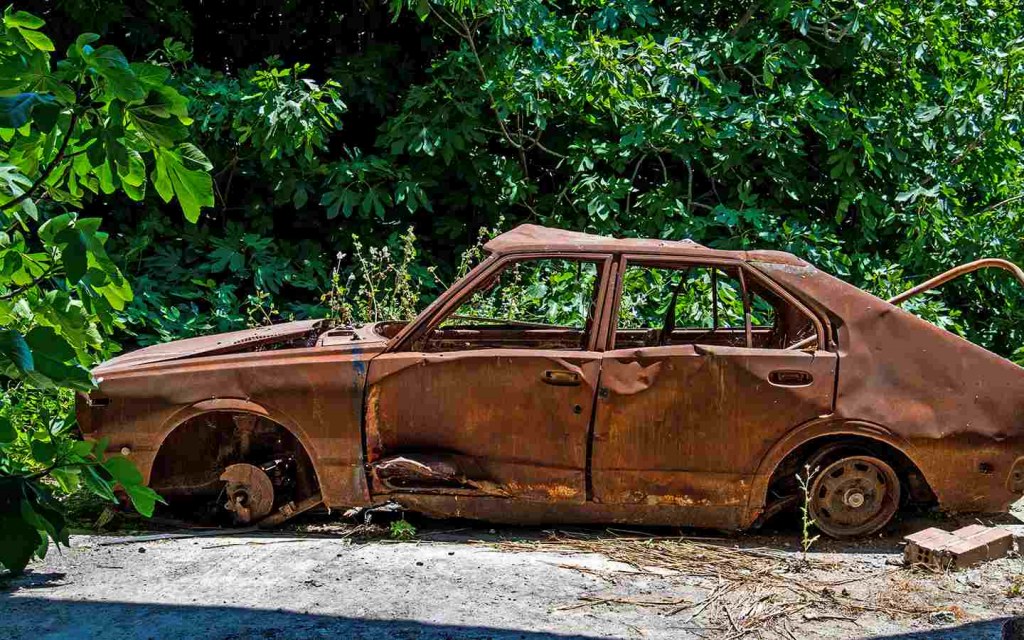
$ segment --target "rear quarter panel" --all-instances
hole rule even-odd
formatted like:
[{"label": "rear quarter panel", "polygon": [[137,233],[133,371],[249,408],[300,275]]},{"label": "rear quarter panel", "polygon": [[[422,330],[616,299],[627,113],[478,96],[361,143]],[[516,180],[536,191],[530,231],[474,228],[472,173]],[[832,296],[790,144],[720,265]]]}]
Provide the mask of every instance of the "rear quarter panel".
[{"label": "rear quarter panel", "polygon": [[857,288],[809,266],[793,266],[757,263],[757,267],[837,320],[840,357],[835,420],[857,420],[883,427],[907,443],[906,453],[921,470],[944,508],[953,511],[1004,511],[1017,496],[1005,486],[1012,465],[1024,452],[1024,369],[1007,360]]}]

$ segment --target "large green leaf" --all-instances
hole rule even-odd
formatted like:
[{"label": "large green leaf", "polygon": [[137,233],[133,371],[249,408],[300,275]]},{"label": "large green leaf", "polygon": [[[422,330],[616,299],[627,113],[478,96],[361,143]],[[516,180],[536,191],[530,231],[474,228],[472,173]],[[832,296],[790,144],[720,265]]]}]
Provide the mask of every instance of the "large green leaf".
[{"label": "large green leaf", "polygon": [[4,416],[0,416],[0,445],[8,444],[15,441],[17,438],[17,433],[10,419]]},{"label": "large green leaf", "polygon": [[61,247],[61,261],[70,284],[77,284],[84,276],[88,268],[87,241],[82,231],[75,227],[67,227],[56,236],[55,240]]},{"label": "large green leaf", "polygon": [[44,20],[28,12],[21,10],[14,11],[12,7],[8,7],[3,16],[3,22],[8,28],[21,27],[28,29],[37,30],[44,26],[45,22]]},{"label": "large green leaf", "polygon": [[121,51],[112,45],[104,45],[94,50],[87,46],[83,47],[85,60],[97,73],[107,81],[111,92],[118,98],[127,102],[141,100],[146,96],[146,91],[141,83],[135,76],[127,60]]},{"label": "large green leaf", "polygon": [[110,473],[115,482],[125,487],[140,485],[143,481],[143,477],[133,462],[124,456],[120,455],[116,455],[109,458],[102,466]]},{"label": "large green leaf", "polygon": [[32,458],[37,462],[43,465],[51,465],[53,462],[57,453],[57,446],[55,442],[35,439],[31,441],[30,448],[32,454]]},{"label": "large green leaf", "polygon": [[17,331],[12,329],[4,329],[0,331],[0,354],[6,357],[17,369],[23,373],[27,373],[34,370],[34,365],[33,356],[28,343],[23,335]]},{"label": "large green leaf", "polygon": [[45,537],[41,536],[39,531],[22,517],[20,506],[20,501],[14,502],[15,508],[7,509],[0,501],[0,564],[13,573],[21,573],[29,561],[39,548],[41,543],[45,541]]},{"label": "large green leaf", "polygon": [[[214,206],[212,176],[203,168],[209,164],[204,164],[193,157],[195,148],[190,145],[183,150],[188,155],[183,155],[181,148],[175,150],[157,149],[155,169],[152,178],[155,189],[164,201],[168,202],[173,198],[177,198],[187,220],[194,223],[198,221],[201,208]],[[186,161],[199,168],[187,168]]]},{"label": "large green leaf", "polygon": [[61,504],[54,499],[49,487],[39,482],[29,482],[25,491],[25,497],[22,501],[22,513],[24,518],[39,530],[44,532],[58,544],[69,545],[69,535],[66,518],[61,511]]},{"label": "large green leaf", "polygon": [[35,48],[41,51],[51,52],[55,50],[54,44],[50,38],[41,32],[25,29],[20,29],[19,31],[22,37],[31,45]]},{"label": "large green leaf", "polygon": [[38,30],[45,25],[44,21],[36,16],[24,11],[14,11],[10,6],[4,11],[3,22],[5,27],[9,30],[15,32],[23,38],[29,46],[39,51],[49,52],[54,50],[54,46],[50,38]]},{"label": "large green leaf", "polygon": [[108,472],[100,466],[87,465],[82,467],[82,480],[85,485],[91,492],[112,503],[117,503],[117,498],[112,489]]},{"label": "large green leaf", "polygon": [[128,109],[126,113],[128,122],[156,147],[172,147],[179,141],[187,137],[188,131],[178,118],[168,115],[160,115],[161,110],[155,110],[147,106],[136,106]]},{"label": "large green leaf", "polygon": [[130,68],[139,82],[148,87],[160,87],[164,85],[170,76],[170,70],[166,67],[148,63],[130,63]]},{"label": "large green leaf", "polygon": [[77,362],[77,355],[73,347],[51,327],[37,326],[26,334],[25,340],[31,350],[34,366],[34,370],[29,378],[34,383],[45,388],[50,385],[65,386],[81,390],[89,390],[93,387],[91,374]]},{"label": "large green leaf", "polygon": [[155,491],[151,488],[141,485],[132,485],[125,487],[125,491],[131,500],[134,507],[138,513],[145,517],[151,517],[154,512],[156,503],[166,504],[165,500]]},{"label": "large green leaf", "polygon": [[[54,97],[35,93],[21,93],[8,97],[0,96],[0,128],[16,129],[21,127],[29,121],[34,109],[42,105],[48,105],[54,102]],[[49,111],[47,115],[47,122],[51,124],[47,129],[51,128],[55,118],[49,119],[53,112]]]}]

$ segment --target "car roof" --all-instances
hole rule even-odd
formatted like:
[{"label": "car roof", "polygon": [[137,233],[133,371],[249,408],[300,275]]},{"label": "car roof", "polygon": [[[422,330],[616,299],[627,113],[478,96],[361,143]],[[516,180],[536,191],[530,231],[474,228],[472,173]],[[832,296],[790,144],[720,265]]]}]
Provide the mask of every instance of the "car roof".
[{"label": "car roof", "polygon": [[495,254],[506,254],[530,252],[578,253],[633,253],[672,256],[684,256],[732,259],[804,266],[808,264],[791,254],[777,251],[737,251],[712,249],[688,239],[680,240],[630,238],[617,238],[528,224],[523,224],[490,240],[484,247],[485,251]]}]

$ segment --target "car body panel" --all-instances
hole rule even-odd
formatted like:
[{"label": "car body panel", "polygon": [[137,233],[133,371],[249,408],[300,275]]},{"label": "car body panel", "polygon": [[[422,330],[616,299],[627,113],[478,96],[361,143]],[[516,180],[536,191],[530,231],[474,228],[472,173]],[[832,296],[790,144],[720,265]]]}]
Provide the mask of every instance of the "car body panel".
[{"label": "car body panel", "polygon": [[[595,499],[605,503],[675,505],[682,508],[710,506],[745,510],[753,473],[771,445],[793,427],[832,412],[836,357],[833,353],[723,347],[695,348],[694,344],[607,352],[602,367],[602,388],[608,391],[599,401],[594,430],[592,474]],[[796,386],[782,386],[768,381],[773,371],[809,371],[814,381]]]},{"label": "car body panel", "polygon": [[[487,349],[458,353],[387,353],[370,361],[367,422],[368,462],[372,464],[388,455],[424,452],[442,453],[455,457],[460,467],[467,470],[481,492],[528,500],[585,502],[586,492],[587,443],[602,354],[593,352],[564,353],[521,349]],[[578,384],[563,387],[545,382],[545,373],[557,371],[575,374]]]},{"label": "car body panel", "polygon": [[127,447],[148,482],[159,447],[171,431],[191,417],[210,411],[239,411],[264,416],[286,428],[302,443],[313,463],[325,502],[329,507],[368,503],[369,493],[363,469],[362,443],[363,391],[368,361],[383,349],[386,342],[367,329],[344,339],[344,344],[217,355],[201,355],[137,365],[124,361],[108,363],[94,372],[100,387],[89,402],[79,403],[79,421],[86,436],[109,438],[109,452],[116,453]]},{"label": "car body panel", "polygon": [[907,441],[907,455],[918,465],[943,507],[953,511],[1003,511],[1020,495],[1007,490],[1006,481],[1012,465],[1024,451],[1024,368],[811,266],[798,267],[754,262],[754,266],[836,318],[840,367],[835,416],[837,425],[850,421],[880,425]]}]

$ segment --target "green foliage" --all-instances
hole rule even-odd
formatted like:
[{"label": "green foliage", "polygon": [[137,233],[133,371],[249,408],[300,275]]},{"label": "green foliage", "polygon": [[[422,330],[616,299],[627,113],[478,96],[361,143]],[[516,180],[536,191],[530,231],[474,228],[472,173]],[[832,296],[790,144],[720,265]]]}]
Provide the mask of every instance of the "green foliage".
[{"label": "green foliage", "polygon": [[[253,6],[251,14],[209,3],[70,0],[54,5],[50,24],[11,8],[4,15],[0,65],[0,364],[6,375],[34,384],[85,385],[83,366],[112,352],[111,333],[131,346],[297,317],[331,316],[362,321],[409,316],[480,257],[477,230],[529,221],[602,233],[695,240],[711,247],[782,249],[884,297],[953,265],[988,255],[1024,262],[1024,165],[1020,164],[1024,81],[1024,15],[1018,1],[784,0],[725,2],[425,0],[356,4],[343,14],[328,0]],[[985,272],[907,302],[907,310],[1024,363],[1024,292],[1004,275]],[[626,286],[640,317],[661,320],[666,304],[650,274]],[[573,301],[556,302],[554,312],[527,298],[534,283],[521,280],[515,301],[526,318],[563,323]],[[708,292],[709,283],[695,280],[681,298],[678,316]],[[116,47],[150,53],[143,62],[128,62]],[[174,197],[187,220],[166,205]],[[80,25],[103,34],[79,36]],[[50,57],[68,51],[57,66]]]},{"label": "green foliage", "polygon": [[130,285],[107,252],[107,234],[100,230],[100,217],[84,217],[73,211],[92,199],[120,192],[137,201],[145,198],[147,173],[163,201],[176,196],[188,218],[198,217],[199,207],[212,202],[209,162],[194,145],[187,143],[187,101],[168,83],[169,69],[149,63],[130,63],[116,47],[99,44],[96,34],[83,34],[68,48],[66,58],[54,65],[49,57],[54,45],[38,31],[44,21],[8,7],[0,36],[0,74],[3,90],[13,94],[2,106],[0,137],[0,277],[0,375],[26,380],[41,389],[62,386],[87,389],[92,385],[85,366],[112,349],[101,338],[121,323],[119,315],[133,298]]},{"label": "green foliage", "polygon": [[391,522],[389,529],[389,535],[391,539],[399,541],[409,541],[415,539],[417,532],[415,526],[408,522],[404,518]]},{"label": "green foliage", "polygon": [[76,37],[59,63],[51,60],[54,42],[41,31],[45,21],[26,12],[7,7],[0,30],[0,395],[0,530],[3,534],[0,563],[11,571],[21,571],[32,555],[44,555],[49,540],[67,544],[67,523],[53,491],[70,492],[80,487],[115,502],[114,487],[121,487],[141,514],[150,515],[159,496],[142,485],[142,476],[127,458],[105,456],[106,442],[83,442],[75,436],[70,390],[87,391],[94,385],[87,367],[116,348],[104,338],[123,323],[123,315],[133,296],[129,282],[107,252],[108,235],[100,229],[100,216],[84,216],[75,210],[119,193],[134,201],[144,201],[149,181],[164,202],[177,199],[188,220],[196,221],[201,207],[212,205],[211,165],[201,151],[189,142],[187,100],[169,84],[170,70],[152,63],[130,63],[119,49],[88,33]]},{"label": "green foliage", "polygon": [[76,436],[73,415],[74,394],[65,389],[52,393],[43,393],[19,384],[0,392],[0,529],[4,542],[0,547],[0,565],[14,572],[20,571],[34,555],[44,557],[50,540],[57,544],[68,544],[68,523],[60,496],[69,496],[83,489],[116,505],[115,487],[121,488],[141,515],[150,516],[160,496],[143,484],[141,475],[132,462],[122,456],[106,456],[107,441],[83,441]]},{"label": "green foliage", "polygon": [[[1018,3],[1005,0],[854,3],[847,0],[694,3],[490,1],[418,1],[363,8],[341,19],[323,2],[281,11],[280,33],[255,18],[233,17],[216,9],[167,7],[165,39],[150,36],[151,60],[171,65],[176,89],[191,100],[199,140],[215,169],[215,209],[200,228],[183,227],[148,197],[141,209],[122,204],[111,211],[118,233],[111,251],[124,257],[146,298],[130,302],[129,326],[139,342],[244,326],[247,315],[239,311],[252,296],[267,295],[283,317],[327,314],[315,295],[329,290],[337,252],[347,256],[337,265],[341,283],[360,269],[353,234],[366,246],[398,248],[402,231],[412,224],[421,241],[413,272],[424,302],[440,288],[423,266],[437,263],[439,280],[451,281],[457,256],[503,214],[510,225],[525,220],[626,236],[686,237],[720,248],[775,248],[795,252],[830,272],[885,295],[960,262],[990,254],[1024,262],[1020,117],[1024,92],[1024,23]],[[908,309],[1008,356],[1024,342],[1019,320],[1024,294],[1005,276],[983,273],[908,304]],[[124,26],[106,25],[112,34],[160,29],[123,15]],[[198,36],[210,23],[235,34],[231,40]],[[288,32],[307,34],[285,50],[275,39]],[[110,16],[125,14],[121,2],[106,0]]]},{"label": "green foliage", "polygon": [[537,259],[513,263],[496,276],[490,286],[478,290],[446,320],[446,325],[477,324],[481,321],[497,321],[503,323],[526,323],[584,329],[591,314],[598,269],[596,263],[559,259]]},{"label": "green foliage", "polygon": [[801,491],[802,501],[800,509],[802,526],[801,535],[801,547],[804,559],[806,562],[808,552],[813,545],[821,536],[817,534],[812,536],[811,531],[815,524],[815,520],[811,517],[809,508],[811,500],[810,487],[811,489],[813,476],[819,472],[818,468],[811,469],[809,466],[805,465],[804,475],[797,474],[796,478]]}]

